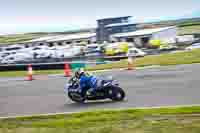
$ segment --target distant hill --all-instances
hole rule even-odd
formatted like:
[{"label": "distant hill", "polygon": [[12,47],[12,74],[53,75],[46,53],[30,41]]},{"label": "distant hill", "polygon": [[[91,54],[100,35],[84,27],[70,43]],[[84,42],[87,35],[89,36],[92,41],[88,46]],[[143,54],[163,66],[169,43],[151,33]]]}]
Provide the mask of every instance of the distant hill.
[{"label": "distant hill", "polygon": [[20,43],[24,43],[22,42],[27,41],[41,37],[56,35],[67,34],[83,33],[88,32],[95,32],[96,30],[96,28],[88,28],[86,29],[74,30],[62,32],[36,32],[30,33],[20,34],[4,35],[0,36],[0,44],[7,44],[5,45]]},{"label": "distant hill", "polygon": [[162,21],[155,22],[145,23],[143,24],[153,24],[168,25],[178,25],[186,23],[200,22],[200,17],[198,18],[186,18],[174,20],[170,20]]},{"label": "distant hill", "polygon": [[168,20],[162,21],[152,22],[142,23],[138,23],[137,26],[139,29],[150,28],[164,27],[169,26],[175,26],[182,27],[186,26],[199,25],[200,27],[200,17],[198,18],[188,18],[173,20]]},{"label": "distant hill", "polygon": [[155,20],[150,22],[142,23],[145,24],[150,24],[165,25],[180,25],[186,23],[193,23],[200,22],[200,10],[193,12],[189,14],[187,14],[177,18],[175,17],[170,17],[166,20]]}]

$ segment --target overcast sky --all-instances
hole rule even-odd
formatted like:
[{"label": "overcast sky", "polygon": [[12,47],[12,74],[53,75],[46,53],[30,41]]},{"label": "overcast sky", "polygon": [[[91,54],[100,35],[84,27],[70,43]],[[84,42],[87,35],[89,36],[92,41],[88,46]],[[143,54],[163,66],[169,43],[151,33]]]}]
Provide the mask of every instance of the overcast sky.
[{"label": "overcast sky", "polygon": [[0,0],[0,34],[8,33],[25,32],[48,31],[58,31],[74,29],[82,27],[95,26],[97,19],[109,17],[126,16],[128,15],[133,16],[135,22],[150,21],[160,19],[168,19],[173,18],[180,17],[191,14],[200,10],[200,0]]}]

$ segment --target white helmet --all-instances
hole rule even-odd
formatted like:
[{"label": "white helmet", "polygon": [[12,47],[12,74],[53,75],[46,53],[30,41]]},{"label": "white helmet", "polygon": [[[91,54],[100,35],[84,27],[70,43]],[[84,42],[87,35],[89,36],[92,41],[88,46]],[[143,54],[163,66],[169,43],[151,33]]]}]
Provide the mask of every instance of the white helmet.
[{"label": "white helmet", "polygon": [[79,70],[80,74],[85,73],[84,69],[82,68],[80,68],[80,72]]}]

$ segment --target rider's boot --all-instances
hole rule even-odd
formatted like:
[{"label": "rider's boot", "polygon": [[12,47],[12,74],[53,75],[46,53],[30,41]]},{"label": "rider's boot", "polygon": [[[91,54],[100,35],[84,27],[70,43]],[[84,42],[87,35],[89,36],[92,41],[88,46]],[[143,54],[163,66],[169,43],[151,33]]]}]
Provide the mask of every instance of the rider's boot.
[{"label": "rider's boot", "polygon": [[92,88],[87,91],[87,95],[95,95],[95,91],[94,88]]}]

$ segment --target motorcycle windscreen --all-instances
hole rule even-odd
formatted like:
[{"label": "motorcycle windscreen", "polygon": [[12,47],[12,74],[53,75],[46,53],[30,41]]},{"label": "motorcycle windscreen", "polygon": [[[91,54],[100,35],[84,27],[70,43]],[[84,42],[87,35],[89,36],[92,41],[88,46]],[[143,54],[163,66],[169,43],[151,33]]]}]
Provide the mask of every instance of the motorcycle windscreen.
[{"label": "motorcycle windscreen", "polygon": [[69,83],[68,85],[67,83],[64,87],[64,91],[67,95],[68,91]]}]

